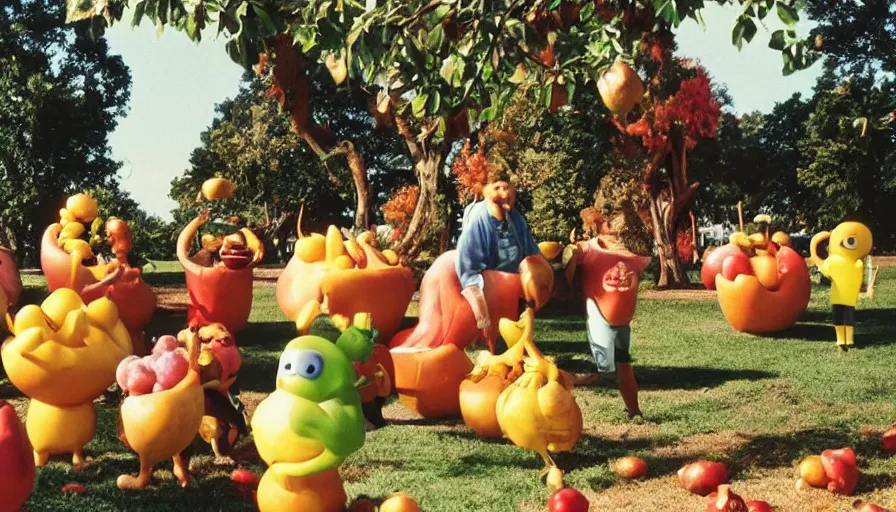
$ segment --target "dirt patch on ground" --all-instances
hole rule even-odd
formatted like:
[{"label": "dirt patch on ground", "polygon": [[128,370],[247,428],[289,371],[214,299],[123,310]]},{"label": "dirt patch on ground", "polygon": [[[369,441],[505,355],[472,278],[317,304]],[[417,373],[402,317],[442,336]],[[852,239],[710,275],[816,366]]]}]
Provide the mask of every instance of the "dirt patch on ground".
[{"label": "dirt patch on ground", "polygon": [[639,298],[647,300],[678,300],[687,301],[691,300],[706,301],[716,301],[716,292],[711,290],[701,289],[686,289],[684,290],[646,290],[640,293]]},{"label": "dirt patch on ground", "polygon": [[177,311],[186,310],[189,303],[189,296],[185,287],[179,286],[153,286],[151,290],[156,294],[157,306],[158,309],[169,311]]},{"label": "dirt patch on ground", "polygon": [[749,436],[733,431],[725,431],[714,433],[700,434],[688,437],[669,445],[656,448],[653,453],[664,458],[696,458],[706,455],[722,456],[733,452],[744,446],[751,440]]}]

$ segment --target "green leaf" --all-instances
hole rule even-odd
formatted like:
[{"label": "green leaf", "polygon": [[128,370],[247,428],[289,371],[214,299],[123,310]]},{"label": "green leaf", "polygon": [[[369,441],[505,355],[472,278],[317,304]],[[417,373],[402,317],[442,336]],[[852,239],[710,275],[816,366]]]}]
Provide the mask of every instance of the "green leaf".
[{"label": "green leaf", "polygon": [[427,49],[433,52],[438,52],[442,45],[445,39],[444,29],[440,23],[431,30],[427,36],[426,43]]},{"label": "green leaf", "polygon": [[776,3],[777,9],[777,13],[782,22],[789,26],[795,25],[799,19],[799,17],[795,9],[779,1]]},{"label": "green leaf", "polygon": [[426,103],[428,99],[428,94],[418,94],[412,101],[412,111],[414,116],[419,118],[423,116],[425,112]]},{"label": "green leaf", "polygon": [[752,41],[757,32],[757,27],[755,23],[752,19],[748,18],[744,18],[742,23],[744,27],[743,37],[748,43]]},{"label": "green leaf", "polygon": [[767,1],[764,0],[759,3],[757,10],[757,15],[760,20],[762,20],[766,18],[770,9]]},{"label": "green leaf", "polygon": [[783,72],[782,70],[784,76],[788,76],[794,72],[795,70],[792,56],[789,51],[782,51],[782,58],[784,63]]},{"label": "green leaf", "polygon": [[134,7],[134,13],[131,22],[131,27],[133,28],[139,25],[143,17],[145,8],[147,3],[142,1]]},{"label": "green leaf", "polygon": [[778,30],[773,32],[768,45],[769,47],[775,50],[782,51],[785,49],[786,45],[785,38],[783,30]]},{"label": "green leaf", "polygon": [[429,111],[433,113],[438,113],[440,109],[441,105],[441,96],[438,90],[433,90],[431,94],[430,100]]},{"label": "green leaf", "polygon": [[732,31],[732,44],[736,46],[740,50],[742,49],[743,39],[745,28],[742,18],[738,18],[736,21]]},{"label": "green leaf", "polygon": [[496,118],[497,114],[497,109],[495,106],[491,106],[482,110],[479,115],[478,120],[481,122],[486,122],[491,121]]},{"label": "green leaf", "polygon": [[561,0],[553,0],[549,6],[548,9],[551,10],[556,9],[561,4]]},{"label": "green leaf", "polygon": [[263,26],[267,29],[268,33],[273,34],[278,32],[276,25],[268,14],[263,8],[253,5],[253,9],[255,13],[262,22]]}]

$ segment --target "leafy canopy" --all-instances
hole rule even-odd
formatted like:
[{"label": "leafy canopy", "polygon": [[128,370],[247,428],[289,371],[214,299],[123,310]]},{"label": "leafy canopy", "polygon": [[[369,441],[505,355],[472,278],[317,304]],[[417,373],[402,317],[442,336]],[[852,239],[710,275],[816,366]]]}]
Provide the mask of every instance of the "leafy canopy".
[{"label": "leafy canopy", "polygon": [[[378,87],[381,102],[393,94],[403,98],[400,109],[432,121],[422,130],[425,136],[445,137],[447,118],[469,111],[471,116],[483,121],[496,119],[520,87],[546,106],[574,99],[576,92],[593,83],[618,56],[632,60],[645,33],[662,32],[690,17],[698,21],[706,0],[366,0],[288,0],[279,2],[256,0],[69,0],[70,19],[91,18],[97,32],[122,17],[125,8],[132,8],[134,26],[144,19],[160,27],[172,26],[198,41],[203,32],[213,27],[228,40],[227,49],[233,60],[248,68],[258,62],[259,54],[268,50],[273,37],[286,33],[310,61],[324,62],[331,55],[331,64],[344,60],[350,81],[365,87]],[[817,57],[812,47],[794,31],[799,18],[797,0],[710,0],[718,4],[735,3],[743,7],[732,32],[732,42],[738,46],[753,39],[762,20],[773,12],[789,27],[772,35],[771,46],[782,51],[785,74],[811,65]]]}]

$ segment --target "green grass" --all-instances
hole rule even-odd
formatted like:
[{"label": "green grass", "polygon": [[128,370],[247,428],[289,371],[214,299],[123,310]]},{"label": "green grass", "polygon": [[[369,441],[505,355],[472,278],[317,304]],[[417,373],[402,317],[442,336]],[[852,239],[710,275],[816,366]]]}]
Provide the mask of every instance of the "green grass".
[{"label": "green grass", "polygon": [[[843,357],[836,353],[828,320],[827,288],[815,287],[810,307],[798,325],[774,337],[757,337],[735,332],[727,325],[715,301],[640,300],[633,328],[633,353],[646,421],[634,424],[627,419],[612,376],[575,392],[585,418],[585,431],[574,453],[557,456],[568,483],[604,505],[601,510],[656,510],[631,499],[642,494],[633,484],[674,501],[666,510],[702,510],[702,501],[676,488],[670,476],[685,462],[701,456],[726,461],[734,481],[749,482],[770,495],[749,497],[766,499],[786,510],[812,510],[808,505],[789,508],[781,503],[794,493],[790,470],[802,457],[830,448],[853,446],[859,455],[862,474],[858,492],[893,506],[895,462],[879,453],[877,435],[896,418],[896,388],[891,377],[896,354],[896,268],[881,271],[876,299],[859,304],[856,348]],[[370,433],[364,447],[341,467],[349,495],[384,496],[396,491],[410,492],[427,512],[542,510],[549,493],[536,476],[542,464],[537,456],[505,442],[479,440],[458,421],[396,420],[387,427]],[[94,461],[84,474],[74,475],[62,459],[40,470],[36,489],[27,510],[251,510],[228,480],[229,468],[213,469],[209,449],[197,442],[195,484],[186,490],[177,486],[168,463],[158,466],[152,492],[121,492],[114,485],[118,474],[137,471],[137,459],[117,439],[115,408],[101,404],[97,437],[86,448]],[[245,360],[239,377],[243,392],[266,393],[273,389],[277,358],[295,331],[276,306],[273,286],[257,286],[250,325],[237,337]],[[538,315],[536,340],[540,348],[556,359],[562,368],[575,372],[592,372],[581,313],[550,307]],[[610,471],[607,462],[624,455],[639,455],[651,463],[650,479],[644,484],[621,483]],[[145,276],[152,285],[184,286],[178,264],[161,263]],[[184,312],[158,314],[149,328],[149,336],[175,332],[184,324]],[[27,276],[25,302],[39,302],[46,293],[42,278]],[[832,504],[816,510],[847,510],[850,498],[837,499],[819,491],[805,499]],[[261,473],[263,467],[245,440],[243,465]],[[59,489],[68,482],[82,483],[89,491],[83,496],[63,495]],[[5,380],[0,385],[0,399],[20,396]],[[387,407],[387,415],[401,416],[398,402]]]}]

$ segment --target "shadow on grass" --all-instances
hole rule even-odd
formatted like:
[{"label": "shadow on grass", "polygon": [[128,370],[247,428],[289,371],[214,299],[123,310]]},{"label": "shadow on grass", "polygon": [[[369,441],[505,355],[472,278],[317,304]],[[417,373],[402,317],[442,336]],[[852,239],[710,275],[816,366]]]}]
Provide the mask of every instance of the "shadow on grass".
[{"label": "shadow on grass", "polygon": [[[703,367],[681,367],[639,366],[636,359],[633,364],[638,385],[641,390],[670,390],[677,389],[690,390],[717,387],[730,381],[747,380],[752,381],[776,378],[778,374],[759,370],[737,369],[719,369]],[[596,367],[591,359],[580,359],[565,355],[554,358],[557,364],[561,369],[569,372],[581,374],[588,374],[596,372]],[[605,374],[593,383],[582,387],[616,387],[618,378],[613,374]]]},{"label": "shadow on grass", "polygon": [[[858,309],[856,313],[856,320],[855,337],[857,341],[856,349],[861,349],[863,345],[885,345],[896,344],[896,309]],[[809,311],[801,317],[800,323],[782,331],[764,336],[773,339],[793,339],[809,341],[833,343],[836,339],[830,313],[817,311]]]}]

